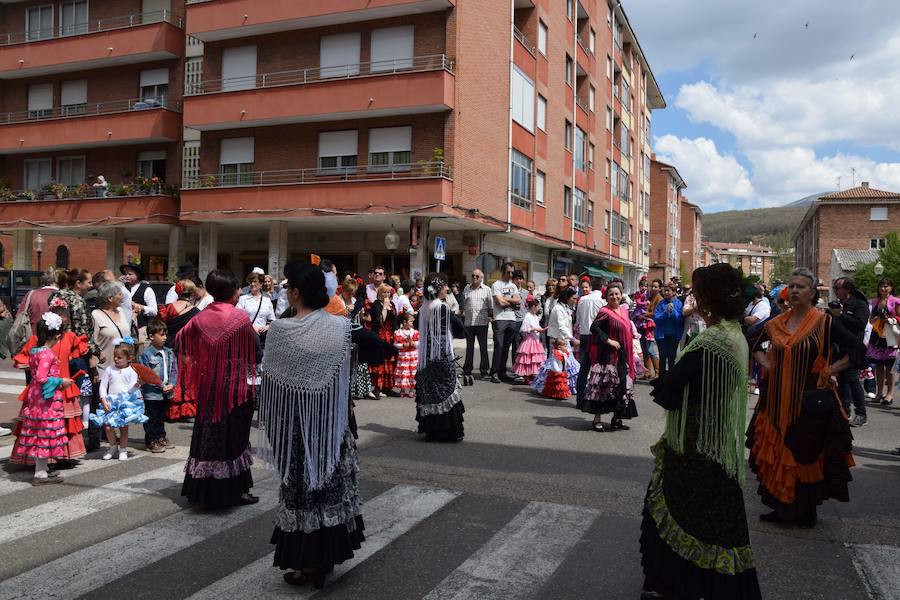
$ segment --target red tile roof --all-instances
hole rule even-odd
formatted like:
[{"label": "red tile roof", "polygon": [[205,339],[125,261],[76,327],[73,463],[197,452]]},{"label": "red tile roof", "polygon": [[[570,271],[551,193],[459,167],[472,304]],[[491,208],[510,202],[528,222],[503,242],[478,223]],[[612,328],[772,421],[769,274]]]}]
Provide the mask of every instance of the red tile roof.
[{"label": "red tile roof", "polygon": [[825,195],[820,197],[821,200],[856,199],[876,199],[880,198],[893,199],[900,199],[900,193],[880,190],[870,187],[866,184]]}]

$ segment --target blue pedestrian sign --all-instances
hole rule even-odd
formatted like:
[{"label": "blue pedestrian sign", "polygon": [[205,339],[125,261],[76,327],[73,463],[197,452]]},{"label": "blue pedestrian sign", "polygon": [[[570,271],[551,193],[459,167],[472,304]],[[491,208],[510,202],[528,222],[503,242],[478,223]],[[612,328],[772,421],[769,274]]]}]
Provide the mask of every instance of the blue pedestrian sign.
[{"label": "blue pedestrian sign", "polygon": [[438,261],[442,261],[446,260],[446,239],[442,237],[435,237],[434,259]]}]

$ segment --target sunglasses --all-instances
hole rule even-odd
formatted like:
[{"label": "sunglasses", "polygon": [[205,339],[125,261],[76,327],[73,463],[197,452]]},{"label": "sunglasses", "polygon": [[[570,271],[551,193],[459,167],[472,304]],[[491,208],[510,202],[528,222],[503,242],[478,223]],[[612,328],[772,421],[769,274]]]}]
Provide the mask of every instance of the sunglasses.
[{"label": "sunglasses", "polygon": [[382,271],[376,271],[375,270],[374,275],[383,275],[386,274]]},{"label": "sunglasses", "polygon": [[472,277],[473,279],[477,278],[481,278],[481,275],[473,274]]}]

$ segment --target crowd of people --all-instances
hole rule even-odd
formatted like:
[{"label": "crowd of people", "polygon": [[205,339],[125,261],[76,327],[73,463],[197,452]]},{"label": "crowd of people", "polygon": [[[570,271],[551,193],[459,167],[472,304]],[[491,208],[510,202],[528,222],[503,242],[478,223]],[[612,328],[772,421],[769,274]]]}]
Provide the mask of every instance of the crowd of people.
[{"label": "crowd of people", "polygon": [[[762,502],[771,509],[760,520],[809,528],[816,526],[818,506],[828,499],[849,501],[852,438],[850,427],[866,425],[866,373],[873,370],[871,400],[882,406],[892,403],[900,329],[900,303],[889,280],[879,281],[877,298],[867,300],[848,277],[832,282],[836,301],[821,307],[817,280],[804,268],[770,292],[725,263],[696,270],[689,289],[678,281],[643,280],[628,294],[621,280],[572,275],[548,280],[543,295],[509,262],[490,286],[479,268],[462,290],[438,272],[416,281],[400,281],[378,265],[364,277],[351,272],[340,277],[331,260],[288,263],[277,277],[255,268],[242,282],[229,271],[214,270],[201,282],[191,264],[179,267],[177,281],[159,304],[139,265],[123,264],[118,272],[48,271],[41,287],[26,295],[7,331],[8,354],[27,377],[11,462],[33,466],[35,487],[61,482],[59,471],[107,441],[103,460],[128,460],[129,426],[143,424],[145,449],[156,454],[171,450],[166,423],[193,419],[193,430],[181,494],[191,503],[213,508],[255,503],[251,470],[254,455],[268,463],[280,476],[281,492],[271,541],[286,583],[321,587],[334,566],[352,557],[366,539],[359,492],[354,401],[392,396],[412,398],[411,421],[428,441],[457,443],[464,438],[462,388],[473,385],[475,344],[479,344],[481,377],[488,382],[528,385],[549,399],[575,398],[574,407],[592,417],[588,429],[598,432],[629,430],[626,421],[637,417],[634,382],[643,379],[652,385],[651,397],[666,411],[665,433],[652,450],[656,463],[645,499],[640,542],[645,573],[644,598],[760,598],[742,493],[746,448]],[[465,358],[460,372],[454,348],[455,338],[466,338]],[[746,422],[748,396],[760,396],[748,426]],[[251,445],[251,422],[257,414],[259,439]],[[489,328],[493,337],[493,356],[486,345]]]}]

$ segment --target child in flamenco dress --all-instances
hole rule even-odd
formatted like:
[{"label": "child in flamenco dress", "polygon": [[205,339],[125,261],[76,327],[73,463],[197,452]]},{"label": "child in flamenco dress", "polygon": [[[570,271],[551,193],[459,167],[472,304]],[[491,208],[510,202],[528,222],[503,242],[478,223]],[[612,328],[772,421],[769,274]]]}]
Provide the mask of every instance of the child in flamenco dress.
[{"label": "child in flamenco dress", "polygon": [[31,482],[33,486],[60,483],[63,478],[48,471],[48,460],[65,457],[67,440],[64,416],[64,397],[61,390],[73,385],[72,379],[60,377],[60,361],[51,349],[64,335],[62,317],[47,311],[36,324],[37,344],[29,353],[29,362],[32,378],[27,390],[27,398],[21,414],[21,425],[15,451],[17,456],[30,458],[34,463],[34,477]]},{"label": "child in flamenco dress", "polygon": [[[128,428],[131,423],[144,423],[149,419],[144,413],[144,405],[140,390],[141,384],[145,382],[151,384],[159,382],[159,378],[150,372],[154,377],[146,376],[147,367],[143,368],[141,378],[134,367],[135,351],[132,338],[127,337],[116,344],[114,351],[114,364],[105,369],[101,378],[99,391],[101,404],[96,413],[91,415],[91,421],[103,427],[110,446],[102,458],[107,461],[117,455],[118,460],[123,461],[128,459],[127,450]],[[115,428],[119,428],[119,444],[116,443]]]},{"label": "child in flamenco dress", "polygon": [[543,345],[540,340],[540,334],[547,330],[541,327],[538,315],[540,308],[540,302],[530,295],[526,304],[528,311],[522,323],[520,331],[523,338],[517,350],[514,371],[517,375],[523,378],[526,384],[531,384],[547,357]]},{"label": "child in flamenco dress", "polygon": [[[63,398],[63,405],[66,440],[63,456],[51,458],[49,462],[62,464],[66,461],[74,461],[84,456],[86,451],[82,432],[84,428],[83,415],[80,403],[81,390],[76,384],[60,388]],[[50,313],[57,315],[61,320],[61,337],[51,348],[59,363],[59,377],[67,379],[72,378],[70,367],[74,359],[88,354],[88,345],[85,336],[78,336],[69,329],[68,310],[63,300],[56,298],[51,303]],[[31,350],[39,346],[38,336],[32,335],[17,355],[13,357],[14,367],[21,369],[30,369]],[[20,431],[22,424],[20,419],[15,432],[17,439],[9,461],[14,464],[29,465],[33,464],[31,457],[18,455],[16,449],[21,435]],[[18,399],[23,403],[22,412],[28,399],[29,388],[25,388]],[[69,462],[69,467],[75,463]]]},{"label": "child in flamenco dress", "polygon": [[531,386],[545,397],[553,399],[564,400],[576,393],[576,381],[580,366],[574,358],[566,340],[562,338],[557,338],[549,356],[542,366]]},{"label": "child in flamenco dress", "polygon": [[408,397],[413,398],[415,394],[415,379],[418,363],[419,332],[413,328],[415,316],[408,312],[401,317],[401,327],[394,333],[394,346],[399,350],[395,372],[394,387],[400,390],[401,397]]}]

